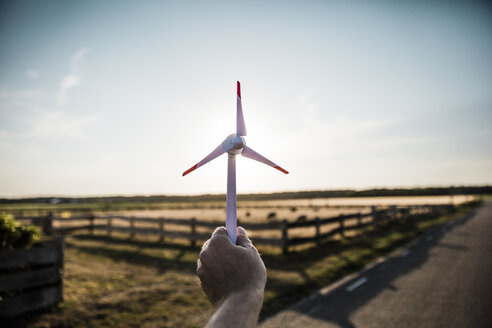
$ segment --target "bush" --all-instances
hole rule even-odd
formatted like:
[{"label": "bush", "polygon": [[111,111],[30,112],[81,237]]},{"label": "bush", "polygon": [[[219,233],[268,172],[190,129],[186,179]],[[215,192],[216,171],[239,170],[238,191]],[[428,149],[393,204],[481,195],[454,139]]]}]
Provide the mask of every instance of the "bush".
[{"label": "bush", "polygon": [[6,214],[0,214],[0,248],[28,248],[38,241],[40,237],[40,232],[36,227],[24,225],[16,222],[12,215]]}]

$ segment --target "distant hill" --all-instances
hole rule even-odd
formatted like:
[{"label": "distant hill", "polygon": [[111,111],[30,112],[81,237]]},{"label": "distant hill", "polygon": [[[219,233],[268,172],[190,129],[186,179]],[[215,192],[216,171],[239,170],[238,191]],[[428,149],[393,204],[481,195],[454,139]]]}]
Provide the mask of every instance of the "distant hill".
[{"label": "distant hill", "polygon": [[[361,190],[353,190],[349,189],[343,190],[307,191],[267,193],[239,194],[237,200],[242,201],[296,199],[329,198],[340,197],[365,197],[388,196],[421,196],[444,195],[457,195],[470,194],[479,195],[492,194],[492,186],[453,186],[449,187],[413,188],[384,188]],[[47,197],[25,198],[6,198],[0,199],[0,204],[66,204],[99,203],[129,203],[133,202],[146,203],[156,203],[197,202],[202,202],[225,201],[225,194],[204,194],[206,195],[184,196],[169,196],[165,195],[145,196],[118,196],[96,197]]]}]

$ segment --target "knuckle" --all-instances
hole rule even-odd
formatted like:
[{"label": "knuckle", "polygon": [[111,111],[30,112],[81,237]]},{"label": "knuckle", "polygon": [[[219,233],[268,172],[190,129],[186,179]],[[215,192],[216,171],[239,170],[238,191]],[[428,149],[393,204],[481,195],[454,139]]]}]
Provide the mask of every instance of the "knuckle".
[{"label": "knuckle", "polygon": [[214,235],[210,240],[210,241],[207,248],[213,248],[218,247],[224,244],[226,241],[227,236],[221,235]]},{"label": "knuckle", "polygon": [[238,238],[239,239],[245,243],[250,244],[252,244],[250,239],[248,237],[243,235],[239,235]]},{"label": "knuckle", "polygon": [[201,251],[199,255],[199,261],[201,261],[205,260],[205,262],[208,257],[209,257],[209,253],[210,253],[208,249],[208,248],[206,249]]},{"label": "knuckle", "polygon": [[217,235],[223,234],[226,233],[226,228],[222,226],[221,227],[217,227],[212,234],[212,236]]},{"label": "knuckle", "polygon": [[210,239],[209,239],[206,241],[205,242],[202,246],[202,251],[206,249],[208,246],[210,242]]},{"label": "knuckle", "polygon": [[198,262],[196,271],[198,276],[201,277],[202,277],[204,273],[204,269],[200,262]]}]

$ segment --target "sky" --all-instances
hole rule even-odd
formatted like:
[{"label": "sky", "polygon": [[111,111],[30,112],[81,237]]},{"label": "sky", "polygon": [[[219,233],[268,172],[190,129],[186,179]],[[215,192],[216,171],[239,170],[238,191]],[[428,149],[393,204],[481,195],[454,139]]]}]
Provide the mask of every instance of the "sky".
[{"label": "sky", "polygon": [[241,81],[243,111],[248,132],[247,145],[289,171],[289,176],[241,156],[237,157],[237,189],[239,193],[354,188],[435,186],[492,184],[492,6],[482,1],[72,1],[17,1],[0,1],[0,197],[130,195],[226,193],[227,155],[223,155],[183,178],[181,173],[202,159],[235,130],[236,100],[236,81]]}]

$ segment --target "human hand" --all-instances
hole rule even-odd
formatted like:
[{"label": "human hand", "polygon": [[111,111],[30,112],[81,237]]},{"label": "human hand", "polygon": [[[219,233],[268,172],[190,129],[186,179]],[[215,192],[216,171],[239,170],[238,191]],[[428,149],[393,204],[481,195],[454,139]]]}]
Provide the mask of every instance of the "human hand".
[{"label": "human hand", "polygon": [[215,230],[210,239],[205,242],[199,256],[197,264],[197,273],[201,281],[202,287],[209,300],[215,307],[219,307],[228,299],[234,299],[254,307],[252,304],[259,304],[258,312],[261,307],[267,275],[265,266],[259,255],[257,250],[247,236],[246,231],[241,227],[237,227],[237,245],[233,244],[227,235],[225,227],[220,227]]}]

